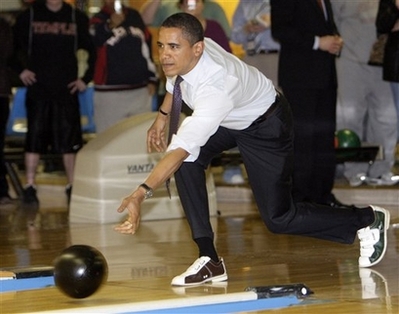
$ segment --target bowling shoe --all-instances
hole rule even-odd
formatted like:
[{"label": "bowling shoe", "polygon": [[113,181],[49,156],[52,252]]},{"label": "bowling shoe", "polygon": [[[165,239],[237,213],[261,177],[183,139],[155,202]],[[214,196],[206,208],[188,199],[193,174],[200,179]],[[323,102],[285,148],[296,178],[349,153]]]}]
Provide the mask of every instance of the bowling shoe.
[{"label": "bowling shoe", "polygon": [[217,282],[224,281],[228,279],[225,266],[222,258],[220,258],[219,262],[214,262],[210,257],[206,256],[202,256],[195,261],[185,272],[178,276],[174,277],[171,284],[174,286],[185,286],[196,285],[208,282]]},{"label": "bowling shoe", "polygon": [[390,213],[386,209],[373,205],[369,205],[374,211],[375,217],[375,221],[369,226],[358,230],[357,234],[359,238],[360,242],[360,248],[359,267],[370,267],[375,265],[381,261],[386,251],[387,243],[387,231],[389,227],[390,219]]},{"label": "bowling shoe", "polygon": [[26,187],[23,192],[23,203],[27,204],[31,204],[33,203],[38,204],[39,202],[38,198],[37,197],[37,192],[36,188],[32,185],[30,185]]}]

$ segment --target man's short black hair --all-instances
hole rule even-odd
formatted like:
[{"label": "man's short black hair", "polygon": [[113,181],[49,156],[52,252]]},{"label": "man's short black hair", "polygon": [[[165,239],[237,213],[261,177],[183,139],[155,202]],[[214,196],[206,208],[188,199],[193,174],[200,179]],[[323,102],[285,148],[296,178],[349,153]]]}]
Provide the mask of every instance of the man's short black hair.
[{"label": "man's short black hair", "polygon": [[162,23],[161,27],[170,28],[178,28],[182,30],[183,37],[188,40],[191,46],[200,41],[204,41],[204,31],[201,22],[197,18],[190,14],[186,13],[177,13],[170,16]]}]

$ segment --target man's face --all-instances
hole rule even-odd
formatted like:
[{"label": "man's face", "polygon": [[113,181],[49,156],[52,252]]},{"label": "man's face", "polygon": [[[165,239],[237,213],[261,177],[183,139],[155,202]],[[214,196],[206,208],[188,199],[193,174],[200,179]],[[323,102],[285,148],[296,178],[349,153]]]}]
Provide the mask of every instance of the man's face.
[{"label": "man's face", "polygon": [[166,76],[184,75],[190,71],[196,64],[202,54],[204,45],[202,41],[198,42],[192,46],[190,45],[189,41],[184,38],[182,32],[179,28],[169,28],[161,27],[159,33],[159,38],[157,43],[159,54],[159,59],[163,70]]}]

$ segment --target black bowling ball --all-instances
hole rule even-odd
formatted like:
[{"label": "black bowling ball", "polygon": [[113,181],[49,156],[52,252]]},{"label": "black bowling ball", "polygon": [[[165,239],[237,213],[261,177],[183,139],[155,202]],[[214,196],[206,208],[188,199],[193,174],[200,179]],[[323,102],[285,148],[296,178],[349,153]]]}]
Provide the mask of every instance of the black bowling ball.
[{"label": "black bowling ball", "polygon": [[54,261],[54,279],[56,287],[71,298],[85,298],[96,292],[107,279],[108,275],[108,267],[107,262],[102,253],[93,247],[85,245],[74,245],[65,249],[61,253]]}]

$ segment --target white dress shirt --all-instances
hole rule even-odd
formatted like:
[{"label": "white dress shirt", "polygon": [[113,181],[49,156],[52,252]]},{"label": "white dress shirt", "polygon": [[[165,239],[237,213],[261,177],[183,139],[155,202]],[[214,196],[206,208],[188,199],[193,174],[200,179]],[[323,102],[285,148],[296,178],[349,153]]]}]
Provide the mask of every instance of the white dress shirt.
[{"label": "white dress shirt", "polygon": [[[255,68],[246,64],[233,55],[229,53],[209,38],[205,38],[205,50],[195,67],[188,73],[182,76],[184,80],[181,84],[182,96],[183,100],[193,111],[192,115],[184,119],[176,135],[174,135],[167,151],[181,147],[191,155],[184,161],[195,161],[198,157],[200,149],[217,130],[219,126],[237,130],[241,130],[246,128],[269,108],[276,98],[276,91],[271,81]],[[175,77],[167,77],[166,90],[172,94]]]}]

